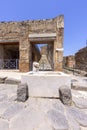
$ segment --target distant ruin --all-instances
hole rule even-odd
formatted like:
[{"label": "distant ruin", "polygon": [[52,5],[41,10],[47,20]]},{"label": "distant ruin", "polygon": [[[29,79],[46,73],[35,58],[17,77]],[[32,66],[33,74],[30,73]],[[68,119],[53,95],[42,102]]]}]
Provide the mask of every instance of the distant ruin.
[{"label": "distant ruin", "polygon": [[38,48],[37,44],[47,44],[48,46],[48,60],[53,71],[62,71],[63,61],[63,41],[64,23],[64,17],[61,15],[57,17],[52,19],[42,20],[34,20],[18,22],[1,22],[0,25],[0,69],[18,69],[22,72],[27,72],[32,70],[33,63],[34,61],[39,62],[41,58],[41,54],[39,49]]},{"label": "distant ruin", "polygon": [[85,47],[81,49],[75,54],[75,60],[76,64],[75,64],[78,69],[83,70],[87,72],[87,47]]}]

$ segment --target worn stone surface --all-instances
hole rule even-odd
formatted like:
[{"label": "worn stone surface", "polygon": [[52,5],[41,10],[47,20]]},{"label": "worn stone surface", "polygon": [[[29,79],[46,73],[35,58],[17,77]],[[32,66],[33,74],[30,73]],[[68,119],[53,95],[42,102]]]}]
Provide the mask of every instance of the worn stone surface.
[{"label": "worn stone surface", "polygon": [[9,120],[13,117],[18,113],[21,112],[24,107],[23,104],[19,104],[15,103],[13,104],[11,104],[4,112],[1,116],[4,120],[5,119]]},{"label": "worn stone surface", "polygon": [[72,116],[73,116],[73,117],[81,126],[86,127],[87,127],[87,114],[84,113],[84,112],[77,108],[73,107],[70,107],[67,109],[69,114]]},{"label": "worn stone surface", "polygon": [[69,130],[81,130],[80,127],[80,125],[78,123],[67,110],[66,113],[66,118],[68,121],[69,126]]},{"label": "worn stone surface", "polygon": [[32,130],[38,128],[38,124],[39,125],[43,122],[44,118],[44,116],[43,112],[32,109],[28,110],[30,109],[28,107],[27,109],[21,112],[20,115],[18,115],[14,118],[11,120],[10,126],[10,130],[20,130],[18,129],[25,130],[23,129],[30,130],[28,129]]},{"label": "worn stone surface", "polygon": [[65,116],[61,113],[55,110],[52,110],[48,111],[47,115],[48,113],[48,119],[50,123],[51,126],[56,130],[64,130],[62,129],[67,130],[69,128],[68,125],[68,123]]},{"label": "worn stone surface", "polygon": [[59,93],[61,101],[66,105],[71,105],[72,103],[72,98],[71,89],[67,86],[61,86],[59,89]]},{"label": "worn stone surface", "polygon": [[27,99],[29,94],[28,89],[28,88],[27,84],[20,84],[18,85],[17,94],[17,101],[25,102]]},{"label": "worn stone surface", "polygon": [[9,125],[8,121],[6,121],[2,119],[0,119],[0,130],[9,130]]}]

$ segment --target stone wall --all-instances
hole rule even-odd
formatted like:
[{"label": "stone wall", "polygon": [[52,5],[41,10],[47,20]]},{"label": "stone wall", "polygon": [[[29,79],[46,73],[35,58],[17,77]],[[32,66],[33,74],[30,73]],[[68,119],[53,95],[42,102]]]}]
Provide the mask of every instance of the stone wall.
[{"label": "stone wall", "polygon": [[77,68],[81,70],[83,70],[87,71],[87,47],[85,47],[81,49],[75,54],[76,68]]}]

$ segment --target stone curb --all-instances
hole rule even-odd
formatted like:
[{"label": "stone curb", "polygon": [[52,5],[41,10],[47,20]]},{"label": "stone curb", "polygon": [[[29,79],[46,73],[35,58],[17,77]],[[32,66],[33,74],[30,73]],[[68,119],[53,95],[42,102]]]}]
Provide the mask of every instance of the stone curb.
[{"label": "stone curb", "polygon": [[13,78],[6,78],[5,83],[6,84],[14,84],[12,85],[17,84],[21,83],[21,81],[17,79]]}]

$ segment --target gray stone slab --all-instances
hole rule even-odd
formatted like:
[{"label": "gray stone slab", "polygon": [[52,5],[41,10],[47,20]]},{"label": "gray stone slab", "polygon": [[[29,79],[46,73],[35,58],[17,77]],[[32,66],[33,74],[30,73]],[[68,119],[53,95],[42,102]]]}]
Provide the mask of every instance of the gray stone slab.
[{"label": "gray stone slab", "polygon": [[33,75],[32,74],[28,75],[23,75],[21,79],[22,84],[23,83],[27,83],[28,84],[29,92],[29,97],[59,97],[59,93],[58,88],[59,90],[60,86],[65,85],[69,86],[70,88],[71,80],[69,76],[61,75],[63,76],[54,73],[54,75],[52,74],[47,74],[49,75],[45,74],[37,74],[37,73]]},{"label": "gray stone slab", "polygon": [[1,101],[3,102],[0,102],[0,117],[2,115],[11,104],[11,102],[3,101],[5,102]]},{"label": "gray stone slab", "polygon": [[70,115],[70,114],[67,110],[66,113],[66,118],[68,122],[69,126],[69,130],[81,130],[80,127],[79,123],[74,119],[72,115]]},{"label": "gray stone slab", "polygon": [[15,116],[16,116],[17,113],[21,112],[21,109],[22,111],[24,107],[23,104],[13,103],[15,104],[10,105],[1,116],[3,118],[8,120]]},{"label": "gray stone slab", "polygon": [[49,121],[51,126],[56,130],[68,130],[69,126],[68,128],[68,123],[65,116],[63,116],[65,115],[55,110],[50,110],[50,112],[49,110],[47,114],[48,116],[48,121]]},{"label": "gray stone slab", "polygon": [[69,107],[67,110],[70,115],[82,126],[85,127],[87,127],[87,114],[82,111],[80,111],[82,110],[74,107]]},{"label": "gray stone slab", "polygon": [[62,104],[60,100],[56,100],[56,103],[53,103],[53,109],[57,109],[55,110],[61,113],[64,114],[65,110],[65,108],[63,104]]},{"label": "gray stone slab", "polygon": [[32,109],[26,108],[28,109],[26,109],[20,113],[20,114],[13,118],[10,122],[10,127],[9,125],[10,129],[8,130],[32,130],[36,129],[37,130],[36,127],[37,129],[39,125],[42,124],[43,120],[44,120],[44,116],[43,111],[42,113],[39,109],[39,111]]},{"label": "gray stone slab", "polygon": [[6,121],[2,119],[0,119],[0,130],[9,130],[9,123]]}]

